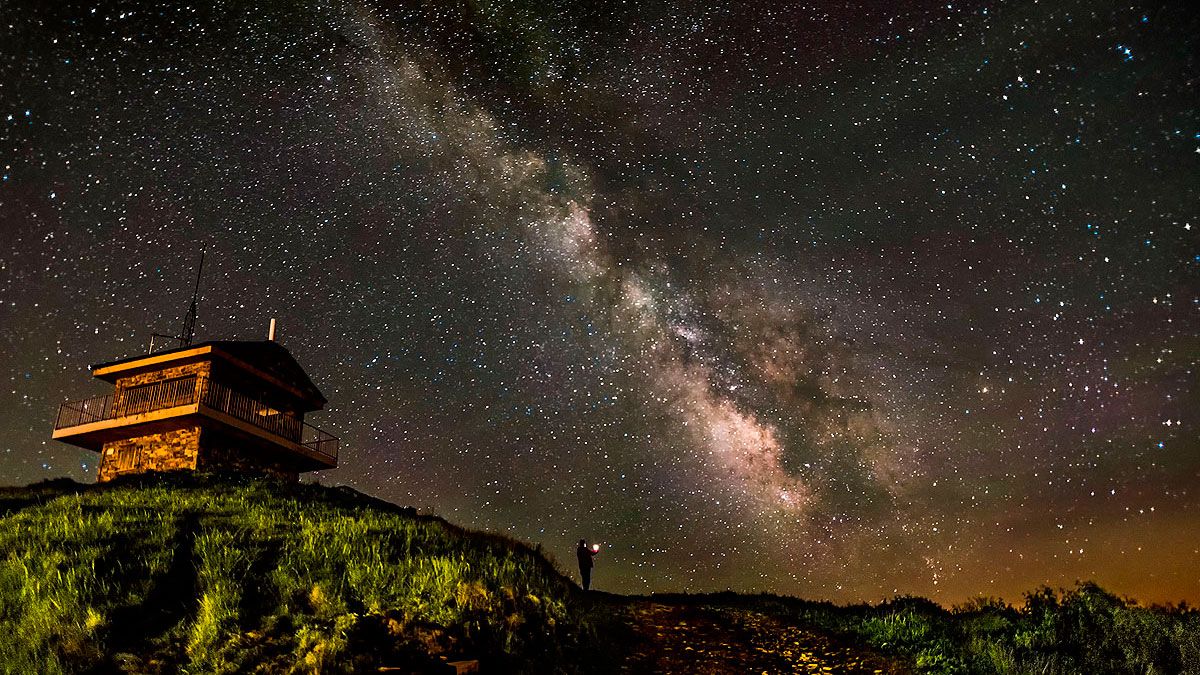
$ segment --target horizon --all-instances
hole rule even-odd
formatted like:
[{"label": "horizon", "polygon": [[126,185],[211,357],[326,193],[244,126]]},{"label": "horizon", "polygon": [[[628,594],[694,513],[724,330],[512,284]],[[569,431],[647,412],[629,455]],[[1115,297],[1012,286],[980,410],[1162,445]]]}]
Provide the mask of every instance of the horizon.
[{"label": "horizon", "polygon": [[[648,599],[678,596],[700,598],[730,594],[746,597],[766,596],[794,600],[807,603],[831,603],[837,607],[847,608],[859,605],[878,606],[910,598],[929,601],[948,611],[956,611],[978,600],[989,601],[999,600],[1014,609],[1021,609],[1028,595],[1047,588],[1060,597],[1091,585],[1135,607],[1171,609],[1184,607],[1192,611],[1200,611],[1185,600],[1157,602],[1146,602],[1088,579],[1078,579],[1071,585],[1054,587],[1047,585],[1029,588],[1017,598],[978,595],[965,598],[959,602],[949,603],[917,595],[901,593],[879,598],[837,602],[821,598],[811,598],[749,588],[741,590],[730,588],[690,592],[686,591],[659,590],[642,593],[619,593],[601,588],[592,588],[592,592],[602,595],[624,597],[630,599]],[[25,485],[0,485],[0,490],[21,490],[64,481],[86,488],[100,486],[118,489],[142,487],[160,477],[165,485],[171,485],[170,480],[186,472],[176,471],[158,474],[143,474],[137,477],[126,476],[103,483],[81,482],[66,476],[52,477]],[[555,551],[547,549],[540,542],[518,539],[502,531],[464,528],[465,533],[500,537],[525,547],[549,561],[556,571],[569,581],[574,582],[572,563],[560,561]],[[456,527],[464,526],[433,512],[423,512],[404,504],[398,504],[368,493],[354,490],[356,494],[371,500],[381,501],[391,507],[411,509],[410,513],[417,518],[432,518]],[[303,480],[293,484],[329,488],[351,487],[344,484],[322,484],[316,476],[314,480]],[[269,481],[274,479],[237,474],[236,480]],[[208,477],[224,477],[219,473],[208,473]],[[146,475],[156,476],[146,481]]]},{"label": "horizon", "polygon": [[886,8],[654,3],[412,8],[352,0],[326,6],[197,8],[11,4],[0,15],[17,38],[0,47],[0,227],[10,241],[0,258],[0,486],[60,477],[95,480],[97,454],[50,440],[56,405],[105,392],[85,368],[146,352],[150,336],[184,325],[200,250],[204,252],[196,340],[266,339],[269,324],[330,402],[312,421],[342,438],[340,465],[311,477],[540,546],[566,562],[578,538],[602,543],[594,584],[617,593],[758,591],[841,604],[914,594],[948,607],[981,595],[1019,602],[1022,592],[1088,581],[1145,605],[1200,601],[1199,485],[1200,238],[1200,109],[1194,89],[1200,18],[1183,4],[913,2]]}]

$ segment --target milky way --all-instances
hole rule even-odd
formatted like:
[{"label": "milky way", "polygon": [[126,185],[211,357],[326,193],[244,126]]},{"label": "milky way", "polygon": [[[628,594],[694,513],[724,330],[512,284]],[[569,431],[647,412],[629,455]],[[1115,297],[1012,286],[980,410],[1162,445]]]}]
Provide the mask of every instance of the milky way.
[{"label": "milky way", "polygon": [[0,225],[9,244],[0,251],[0,483],[19,484],[56,476],[93,480],[96,455],[48,440],[56,404],[101,393],[86,366],[146,351],[150,333],[176,331],[199,250],[207,251],[198,339],[262,339],[269,317],[331,402],[313,421],[342,437],[342,465],[316,477],[540,545],[565,564],[578,537],[605,543],[594,583],[611,591],[762,590],[845,602],[919,593],[947,603],[1090,580],[1145,601],[1200,600],[1200,455],[1197,372],[1200,355],[1200,116],[1196,91],[1199,18],[1182,4],[910,2],[884,9],[849,4],[781,7],[779,3],[334,3],[205,7],[27,2],[0,7]]}]

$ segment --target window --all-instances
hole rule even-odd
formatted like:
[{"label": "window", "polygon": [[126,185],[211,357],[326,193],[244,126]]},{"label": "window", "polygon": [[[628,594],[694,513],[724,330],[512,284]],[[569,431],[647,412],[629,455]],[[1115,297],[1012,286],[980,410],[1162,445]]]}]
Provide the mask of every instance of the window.
[{"label": "window", "polygon": [[115,472],[120,473],[141,470],[142,449],[140,445],[127,445],[116,448],[111,459]]}]

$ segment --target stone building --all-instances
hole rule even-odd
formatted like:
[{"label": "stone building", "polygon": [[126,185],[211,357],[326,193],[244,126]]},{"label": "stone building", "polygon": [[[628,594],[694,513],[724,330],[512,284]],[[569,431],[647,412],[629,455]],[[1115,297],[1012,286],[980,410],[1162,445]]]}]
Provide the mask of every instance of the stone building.
[{"label": "stone building", "polygon": [[338,439],[304,422],[305,414],[322,409],[327,401],[287,350],[273,340],[259,341],[211,341],[92,366],[92,376],[115,385],[112,394],[60,405],[52,438],[100,453],[98,481],[103,482],[120,475],[159,471],[184,470],[245,473],[296,480],[301,472],[332,468],[338,464]]}]

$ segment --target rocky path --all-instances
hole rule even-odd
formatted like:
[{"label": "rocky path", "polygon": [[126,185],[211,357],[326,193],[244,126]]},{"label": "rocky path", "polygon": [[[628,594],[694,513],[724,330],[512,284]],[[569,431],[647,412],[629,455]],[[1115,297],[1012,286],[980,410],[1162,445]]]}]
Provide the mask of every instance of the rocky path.
[{"label": "rocky path", "polygon": [[866,650],[837,643],[829,637],[788,623],[780,618],[749,610],[707,605],[673,605],[641,600],[630,609],[640,641],[625,658],[622,673],[724,674],[729,673],[838,673],[880,675],[899,675],[910,672],[900,664]]}]

